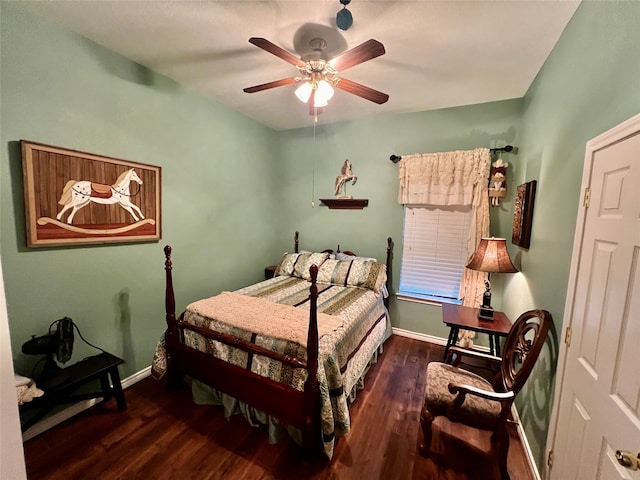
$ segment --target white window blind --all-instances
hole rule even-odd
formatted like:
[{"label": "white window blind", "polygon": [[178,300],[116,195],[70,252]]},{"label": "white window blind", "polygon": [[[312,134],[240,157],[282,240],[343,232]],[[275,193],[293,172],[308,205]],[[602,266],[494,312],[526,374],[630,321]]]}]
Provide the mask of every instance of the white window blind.
[{"label": "white window blind", "polygon": [[427,206],[405,205],[403,241],[403,252],[400,275],[399,296],[442,302],[459,303],[458,295],[467,257],[466,247],[471,217],[471,206]]}]

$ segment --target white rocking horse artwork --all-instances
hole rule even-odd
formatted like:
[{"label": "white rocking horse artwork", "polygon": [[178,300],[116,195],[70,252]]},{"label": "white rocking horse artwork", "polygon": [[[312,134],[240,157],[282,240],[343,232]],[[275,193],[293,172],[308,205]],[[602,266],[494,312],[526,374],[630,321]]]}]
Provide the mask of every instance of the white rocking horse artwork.
[{"label": "white rocking horse artwork", "polygon": [[338,198],[347,198],[349,199],[353,197],[346,195],[346,183],[351,180],[351,184],[354,185],[357,181],[357,176],[352,172],[350,160],[346,159],[341,169],[341,174],[336,178],[335,185],[335,196]]},{"label": "white rocking horse artwork", "polygon": [[161,200],[161,167],[143,163],[28,141],[21,140],[25,203],[26,231],[26,242],[28,247],[50,247],[159,241],[162,229]]},{"label": "white rocking horse artwork", "polygon": [[58,203],[63,207],[56,216],[57,220],[61,221],[64,214],[70,209],[73,209],[65,222],[71,226],[74,217],[77,212],[91,202],[102,204],[118,204],[125,210],[130,213],[136,222],[145,218],[140,208],[131,201],[130,182],[135,182],[140,185],[144,183],[136,173],[135,169],[131,168],[120,175],[114,184],[110,185],[106,185],[92,182],[87,180],[69,180],[64,187],[62,194]]}]

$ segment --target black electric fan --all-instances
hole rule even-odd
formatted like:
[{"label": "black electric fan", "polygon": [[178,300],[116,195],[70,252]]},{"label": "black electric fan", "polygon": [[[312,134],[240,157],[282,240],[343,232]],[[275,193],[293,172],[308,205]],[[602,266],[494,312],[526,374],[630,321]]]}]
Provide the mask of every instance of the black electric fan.
[{"label": "black electric fan", "polygon": [[[73,349],[74,337],[74,324],[71,318],[65,317],[55,321],[49,326],[49,334],[38,337],[34,336],[22,345],[22,353],[29,355],[45,355],[45,359],[44,364],[39,374],[34,376],[37,386],[45,390],[56,386],[66,381],[63,369],[58,365],[54,359],[64,364],[71,359]],[[38,362],[34,368],[35,371],[41,362]]]}]

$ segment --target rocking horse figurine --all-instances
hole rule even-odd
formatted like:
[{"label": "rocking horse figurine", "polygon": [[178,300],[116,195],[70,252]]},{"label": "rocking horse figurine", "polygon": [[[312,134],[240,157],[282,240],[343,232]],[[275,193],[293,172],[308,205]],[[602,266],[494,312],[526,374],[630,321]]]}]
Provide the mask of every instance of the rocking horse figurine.
[{"label": "rocking horse figurine", "polygon": [[357,180],[357,176],[352,172],[351,167],[351,162],[347,159],[344,163],[341,170],[341,174],[336,178],[335,187],[335,194],[337,198],[353,198],[350,196],[346,195],[346,182],[350,181],[354,186]]}]

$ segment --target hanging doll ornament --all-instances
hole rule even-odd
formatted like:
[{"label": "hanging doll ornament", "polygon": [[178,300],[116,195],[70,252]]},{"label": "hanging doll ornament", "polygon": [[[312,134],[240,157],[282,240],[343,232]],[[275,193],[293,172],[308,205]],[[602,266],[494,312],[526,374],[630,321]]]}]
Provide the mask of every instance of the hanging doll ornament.
[{"label": "hanging doll ornament", "polygon": [[490,172],[490,181],[488,190],[491,203],[491,206],[496,207],[500,206],[500,200],[506,196],[506,170],[509,164],[500,158],[493,162]]}]

